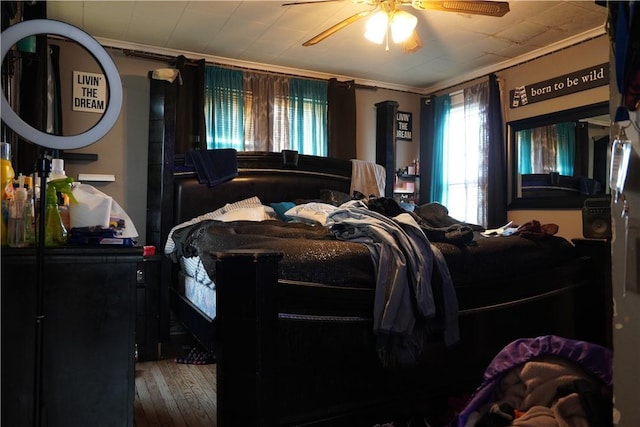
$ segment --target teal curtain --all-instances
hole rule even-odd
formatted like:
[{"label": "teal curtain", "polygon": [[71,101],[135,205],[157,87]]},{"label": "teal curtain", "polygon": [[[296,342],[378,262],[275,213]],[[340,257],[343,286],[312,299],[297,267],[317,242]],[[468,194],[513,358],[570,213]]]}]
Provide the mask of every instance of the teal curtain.
[{"label": "teal curtain", "polygon": [[327,156],[327,98],[328,82],[326,81],[292,78],[290,82],[290,140],[291,148],[305,154],[321,156]]},{"label": "teal curtain", "polygon": [[444,142],[446,138],[447,128],[449,120],[449,115],[451,100],[449,94],[438,96],[435,97],[434,106],[434,131],[433,154],[433,164],[430,183],[431,189],[431,201],[442,203],[446,199],[448,186],[447,179],[446,163],[444,157]]},{"label": "teal curtain", "polygon": [[571,122],[562,123],[556,124],[557,140],[557,162],[558,172],[562,175],[573,176],[575,155],[576,148],[575,145],[575,124]]},{"label": "teal curtain", "polygon": [[517,132],[518,162],[518,170],[519,174],[529,174],[533,173],[532,166],[531,154],[532,148],[532,129],[525,129]]},{"label": "teal curtain", "polygon": [[239,151],[244,151],[244,113],[243,90],[243,71],[213,66],[205,68],[205,114],[207,141],[207,148],[233,148]]},{"label": "teal curtain", "polygon": [[213,67],[208,66],[205,67],[204,86],[205,95],[204,98],[204,106],[205,128],[206,147],[209,149],[214,149],[214,135],[213,131],[214,127],[213,123],[214,117],[214,101],[213,103],[215,88],[215,83]]}]

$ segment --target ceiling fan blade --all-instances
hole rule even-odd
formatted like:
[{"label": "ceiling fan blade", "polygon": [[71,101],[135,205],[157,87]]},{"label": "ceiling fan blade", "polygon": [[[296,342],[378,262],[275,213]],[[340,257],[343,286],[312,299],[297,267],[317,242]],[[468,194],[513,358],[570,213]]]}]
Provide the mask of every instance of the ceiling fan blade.
[{"label": "ceiling fan blade", "polygon": [[282,6],[302,5],[307,4],[311,4],[322,3],[339,1],[341,0],[310,0],[308,1],[298,1],[286,3],[283,3]]},{"label": "ceiling fan blade", "polygon": [[305,42],[304,41],[303,46],[311,46],[316,44],[322,41],[332,35],[338,31],[355,22],[365,17],[370,14],[372,10],[363,11],[351,16],[327,29]]},{"label": "ceiling fan blade", "polygon": [[444,1],[422,0],[412,0],[412,6],[418,9],[444,11],[481,15],[497,17],[504,16],[509,10],[509,3],[505,1]]}]

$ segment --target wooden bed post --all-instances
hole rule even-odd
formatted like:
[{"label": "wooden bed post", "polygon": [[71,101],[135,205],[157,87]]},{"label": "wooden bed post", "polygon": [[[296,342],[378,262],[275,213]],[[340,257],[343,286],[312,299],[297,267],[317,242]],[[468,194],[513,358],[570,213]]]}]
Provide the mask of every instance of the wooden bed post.
[{"label": "wooden bed post", "polygon": [[385,167],[386,171],[386,176],[385,197],[392,198],[395,184],[395,177],[396,167],[395,163],[396,151],[396,141],[395,136],[396,116],[399,103],[395,101],[384,101],[375,104],[376,108],[376,163]]},{"label": "wooden bed post", "polygon": [[216,253],[216,267],[217,313],[215,326],[218,338],[216,347],[217,367],[217,389],[218,415],[217,426],[222,427],[245,426],[272,426],[278,424],[277,377],[276,379],[278,331],[277,289],[278,263],[282,257],[282,253],[256,250],[238,251]]}]

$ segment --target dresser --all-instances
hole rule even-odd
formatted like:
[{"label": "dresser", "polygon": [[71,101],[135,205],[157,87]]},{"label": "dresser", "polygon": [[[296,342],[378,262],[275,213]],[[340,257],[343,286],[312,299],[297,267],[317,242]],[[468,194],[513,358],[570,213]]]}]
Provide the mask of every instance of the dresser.
[{"label": "dresser", "polygon": [[[42,306],[44,317],[40,328],[36,328],[38,263],[35,248],[2,248],[1,257],[1,351],[2,384],[0,424],[10,426],[33,426],[36,374],[41,373],[40,413],[47,427],[66,427],[107,426],[121,427],[134,425],[136,293],[138,266],[143,261],[142,248],[100,247],[87,247],[46,248],[43,259]],[[37,339],[36,329],[42,330],[42,340]],[[36,342],[42,342],[42,352],[36,350]],[[36,354],[41,354],[42,364],[36,363]]]}]

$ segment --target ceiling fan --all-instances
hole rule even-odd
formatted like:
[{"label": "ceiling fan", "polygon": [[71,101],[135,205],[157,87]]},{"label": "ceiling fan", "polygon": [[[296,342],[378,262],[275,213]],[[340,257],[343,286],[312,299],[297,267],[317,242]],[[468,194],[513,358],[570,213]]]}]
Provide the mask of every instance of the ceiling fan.
[{"label": "ceiling fan", "polygon": [[[422,47],[422,42],[416,30],[417,17],[401,9],[410,6],[418,10],[430,10],[462,13],[498,17],[504,16],[509,10],[509,5],[507,1],[446,1],[424,0],[351,0],[355,3],[360,3],[371,6],[371,9],[359,12],[345,19],[330,27],[303,43],[303,46],[312,46],[322,41],[342,29],[370,15],[365,36],[369,40],[379,44],[386,40],[386,50],[389,50],[389,31],[394,42],[401,44],[405,53],[415,52]],[[340,0],[312,0],[310,1],[299,1],[282,4],[286,6],[331,2]]]}]

